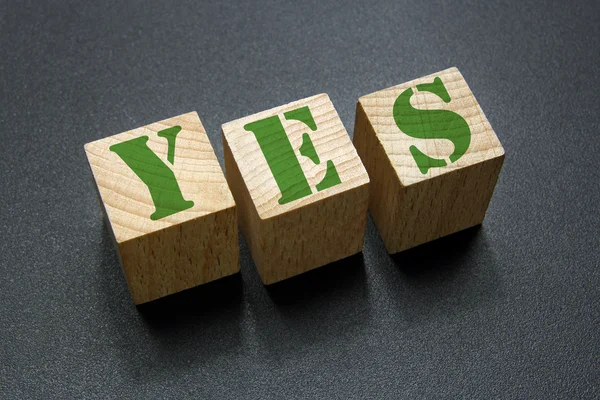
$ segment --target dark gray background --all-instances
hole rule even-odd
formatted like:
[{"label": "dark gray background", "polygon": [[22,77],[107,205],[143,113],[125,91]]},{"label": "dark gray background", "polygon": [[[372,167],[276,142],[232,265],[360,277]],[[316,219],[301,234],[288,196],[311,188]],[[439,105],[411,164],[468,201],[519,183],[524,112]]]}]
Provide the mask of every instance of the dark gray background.
[{"label": "dark gray background", "polygon": [[[413,398],[600,398],[600,271],[599,164],[600,17],[598,2],[436,2],[366,1],[359,5],[326,1],[177,3],[155,1],[39,2],[0,1],[1,84],[0,209],[0,397],[6,399],[43,398]],[[241,241],[241,274],[138,309],[132,304],[95,192],[83,148],[84,143],[190,111],[198,111],[222,164],[221,123],[324,91],[329,94],[351,136],[357,97],[456,65],[472,89],[506,150],[505,164],[483,226],[389,257],[373,223],[369,218],[363,254],[266,289],[259,280],[245,242]]]}]

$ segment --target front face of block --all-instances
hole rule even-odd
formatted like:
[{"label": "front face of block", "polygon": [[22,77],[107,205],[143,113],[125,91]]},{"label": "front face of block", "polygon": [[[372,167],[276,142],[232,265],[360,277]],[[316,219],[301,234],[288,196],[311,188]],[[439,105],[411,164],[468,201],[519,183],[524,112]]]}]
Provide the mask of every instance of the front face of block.
[{"label": "front face of block", "polygon": [[201,122],[196,113],[189,113],[86,144],[85,149],[119,253],[134,302],[139,304],[204,283],[239,271],[239,257],[235,203]]},{"label": "front face of block", "polygon": [[223,125],[224,147],[227,178],[239,208],[240,226],[248,242],[263,281],[269,284],[359,252],[362,248],[368,199],[368,176],[328,96],[322,94],[234,121]]},{"label": "front face of block", "polygon": [[372,180],[370,209],[388,250],[393,253],[481,223],[485,215],[504,157],[504,151],[493,130],[460,72],[455,67],[438,73],[377,92],[360,98],[357,107],[354,142]]}]

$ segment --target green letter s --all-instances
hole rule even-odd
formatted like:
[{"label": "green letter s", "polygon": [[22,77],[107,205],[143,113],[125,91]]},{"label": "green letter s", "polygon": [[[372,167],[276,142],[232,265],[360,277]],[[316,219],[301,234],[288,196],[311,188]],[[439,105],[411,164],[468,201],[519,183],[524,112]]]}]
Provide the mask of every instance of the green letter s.
[{"label": "green letter s", "polygon": [[[471,135],[468,123],[459,115],[449,110],[422,110],[416,109],[409,103],[414,91],[410,88],[399,95],[393,106],[393,114],[395,122],[399,129],[408,136],[421,139],[449,139],[454,145],[454,151],[449,158],[451,162],[455,162],[463,156],[470,145]],[[442,167],[447,165],[445,160],[429,157],[413,145],[409,149],[422,173],[425,174],[431,167]],[[432,83],[416,85],[419,91],[426,91],[434,94],[441,98],[445,103],[449,103],[451,99],[441,79],[437,76]]]}]

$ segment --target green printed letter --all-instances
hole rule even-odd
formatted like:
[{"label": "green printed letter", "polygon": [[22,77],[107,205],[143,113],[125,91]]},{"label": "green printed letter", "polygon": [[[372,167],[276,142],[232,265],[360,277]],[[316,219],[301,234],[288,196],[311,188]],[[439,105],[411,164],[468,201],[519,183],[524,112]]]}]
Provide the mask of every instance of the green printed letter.
[{"label": "green printed letter", "polygon": [[253,132],[279,188],[283,196],[278,200],[281,205],[304,197],[312,193],[311,189],[296,156],[282,124],[278,116],[274,116],[244,125],[244,129]]},{"label": "green printed letter", "polygon": [[[267,162],[282,195],[279,201],[280,205],[311,195],[312,191],[285,130],[278,116],[274,116],[246,124],[243,129],[253,132]],[[313,131],[318,130],[308,105],[294,110],[284,113],[286,120],[296,120],[305,124]],[[319,192],[342,182],[341,181],[333,162],[328,160],[326,174],[322,181],[315,186]],[[302,144],[299,150],[301,155],[306,157],[316,164],[320,164],[319,157],[308,133],[304,133],[302,137]]]},{"label": "green printed letter", "polygon": [[[148,136],[144,136],[133,139],[110,146],[110,150],[116,153],[142,181],[148,188],[156,210],[150,217],[154,221],[190,208],[194,205],[193,201],[185,200],[183,196],[173,171],[147,146]],[[169,160],[172,164],[174,160],[174,148],[175,136],[178,131],[174,134],[171,128],[160,132],[159,131],[158,136],[165,132],[169,145]]]},{"label": "green printed letter", "polygon": [[[414,138],[425,139],[448,139],[454,144],[454,152],[449,156],[450,162],[454,163],[464,155],[469,147],[471,139],[471,134],[468,124],[460,115],[448,110],[420,110],[411,106],[410,101],[414,91],[410,88],[399,95],[393,106],[393,114],[396,125],[404,133]],[[430,168],[447,166],[446,160],[429,157],[413,145],[409,149],[421,173],[425,174]],[[426,91],[434,94],[441,98],[445,103],[449,103],[451,99],[441,79],[437,76],[432,83],[416,85],[419,91]]]}]

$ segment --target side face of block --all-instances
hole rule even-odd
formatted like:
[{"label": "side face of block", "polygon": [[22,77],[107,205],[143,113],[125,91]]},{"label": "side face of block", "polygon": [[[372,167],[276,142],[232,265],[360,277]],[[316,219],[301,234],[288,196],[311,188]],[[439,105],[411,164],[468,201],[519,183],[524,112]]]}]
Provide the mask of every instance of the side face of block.
[{"label": "side face of block", "polygon": [[222,128],[227,179],[238,205],[240,227],[249,245],[260,275],[265,284],[270,284],[362,251],[368,203],[368,176],[328,96],[321,94],[224,124]]},{"label": "side face of block", "polygon": [[239,251],[237,239],[237,214],[234,200],[199,117],[193,112],[86,144],[85,150],[120,257],[134,303],[140,304],[232,274],[239,271]]},{"label": "side face of block", "polygon": [[369,208],[389,253],[398,252],[481,223],[485,216],[504,158],[504,149],[463,77],[455,67],[362,97],[358,100],[354,138],[354,144],[369,173],[371,180],[371,192]]}]

